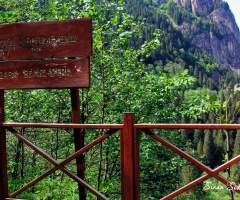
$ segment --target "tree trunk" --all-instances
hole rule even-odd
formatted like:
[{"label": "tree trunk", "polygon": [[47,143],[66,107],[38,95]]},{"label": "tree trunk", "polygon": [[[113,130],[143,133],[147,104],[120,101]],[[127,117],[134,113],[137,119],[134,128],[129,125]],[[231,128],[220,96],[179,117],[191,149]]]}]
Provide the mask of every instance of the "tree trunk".
[{"label": "tree trunk", "polygon": [[[226,134],[227,146],[227,152],[226,150],[227,156],[227,163],[230,159],[230,143],[229,132],[228,130],[224,130]],[[228,104],[226,104],[226,123],[228,123]],[[229,190],[230,200],[234,200],[233,193],[233,191],[231,190]],[[230,180],[230,167],[228,167],[227,170],[227,179]]]}]

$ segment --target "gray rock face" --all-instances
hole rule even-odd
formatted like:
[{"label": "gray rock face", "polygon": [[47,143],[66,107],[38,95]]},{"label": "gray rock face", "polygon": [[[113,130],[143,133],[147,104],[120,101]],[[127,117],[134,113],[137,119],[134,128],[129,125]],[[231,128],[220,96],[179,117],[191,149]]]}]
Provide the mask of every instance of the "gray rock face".
[{"label": "gray rock face", "polygon": [[174,0],[174,2],[184,7],[191,8],[192,12],[196,15],[199,16],[201,14],[207,15],[209,11],[213,7],[215,2],[219,2],[219,0]]},{"label": "gray rock face", "polygon": [[213,32],[209,31],[201,32],[199,34],[199,28],[191,24],[186,24],[185,22],[182,26],[178,27],[184,32],[191,37],[192,42],[193,42],[198,46],[204,49],[207,53],[212,54],[214,58],[218,60],[222,64],[236,71],[235,69],[240,69],[240,35],[238,26],[236,24],[234,16],[230,10],[222,8],[209,12],[209,11],[213,10],[214,4],[223,0],[174,0],[174,2],[179,4],[184,7],[191,8],[193,13],[198,16],[203,13],[207,19],[211,19],[223,34],[225,36],[222,38],[217,37]]},{"label": "gray rock face", "polygon": [[209,19],[211,19],[218,27],[224,34],[224,35],[233,34],[238,41],[239,43],[240,41],[240,36],[239,29],[236,23],[234,16],[231,11],[228,10],[228,11],[222,8],[221,8],[214,11],[209,15]]}]

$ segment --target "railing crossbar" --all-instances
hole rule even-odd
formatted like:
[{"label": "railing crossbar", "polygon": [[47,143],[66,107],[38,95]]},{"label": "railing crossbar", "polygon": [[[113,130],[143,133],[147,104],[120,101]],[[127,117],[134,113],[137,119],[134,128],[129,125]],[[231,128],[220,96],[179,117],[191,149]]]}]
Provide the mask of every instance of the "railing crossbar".
[{"label": "railing crossbar", "polygon": [[46,123],[0,123],[0,126],[7,128],[8,127],[18,127],[35,128],[65,128],[70,129],[68,128],[81,129],[119,129],[123,128],[123,124],[64,124]]},{"label": "railing crossbar", "polygon": [[240,124],[134,124],[134,128],[147,129],[240,129]]},{"label": "railing crossbar", "polygon": [[5,200],[31,200],[29,199],[17,198],[5,198]]}]

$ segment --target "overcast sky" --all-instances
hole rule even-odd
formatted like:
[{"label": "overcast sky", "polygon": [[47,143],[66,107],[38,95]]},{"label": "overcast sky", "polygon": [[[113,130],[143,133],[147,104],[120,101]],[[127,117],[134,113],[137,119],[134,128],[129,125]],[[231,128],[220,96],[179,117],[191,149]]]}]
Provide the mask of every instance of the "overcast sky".
[{"label": "overcast sky", "polygon": [[229,5],[231,10],[233,13],[235,17],[235,19],[237,23],[239,28],[240,28],[240,0],[223,0],[227,2],[228,2]]}]

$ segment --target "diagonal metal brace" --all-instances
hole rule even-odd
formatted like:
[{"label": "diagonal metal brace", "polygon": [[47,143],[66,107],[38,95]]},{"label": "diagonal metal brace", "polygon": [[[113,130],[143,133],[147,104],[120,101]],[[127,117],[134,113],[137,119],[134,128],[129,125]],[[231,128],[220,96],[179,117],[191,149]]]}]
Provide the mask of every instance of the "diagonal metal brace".
[{"label": "diagonal metal brace", "polygon": [[[214,171],[191,156],[175,146],[161,137],[155,133],[151,131],[148,129],[140,129],[143,131],[151,137],[162,143],[164,145],[184,158],[204,171],[209,175],[209,179],[211,177],[213,177],[217,179],[223,183],[227,186],[228,186],[229,182],[230,181],[226,179]],[[240,190],[237,190],[238,187],[233,183],[232,184],[233,190],[237,192],[238,193],[240,193]]]},{"label": "diagonal metal brace", "polygon": [[108,131],[103,135],[76,152],[72,155],[62,162],[60,163],[47,154],[38,147],[24,137],[11,127],[7,129],[12,133],[19,139],[34,150],[39,154],[41,155],[50,162],[56,166],[54,167],[43,174],[29,183],[13,193],[8,197],[12,198],[24,191],[35,184],[55,171],[59,169],[87,189],[92,193],[99,198],[104,200],[108,200],[108,199],[88,184],[73,173],[64,167],[63,166],[70,162],[74,159],[81,154],[82,154],[97,144],[110,136],[114,133],[118,131],[118,129],[113,130],[113,129]]},{"label": "diagonal metal brace", "polygon": [[[185,192],[190,189],[196,186],[206,180],[212,177],[208,174],[207,174],[203,176],[186,185],[172,193],[165,197],[160,200],[168,200],[173,198],[184,192]],[[216,173],[218,173],[226,169],[236,163],[240,161],[240,155],[233,159],[213,170]]]}]

